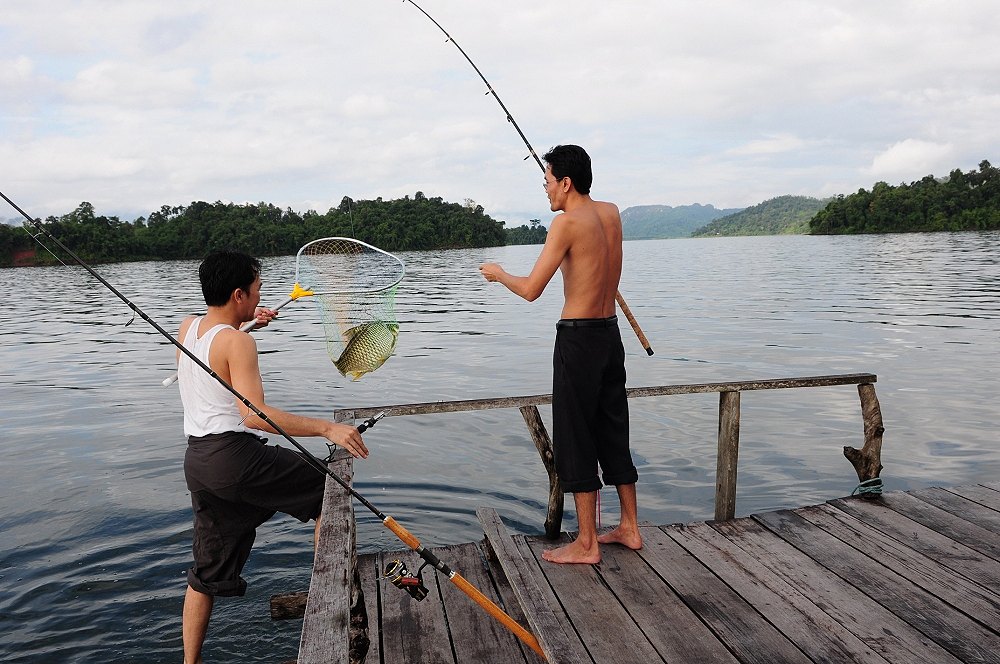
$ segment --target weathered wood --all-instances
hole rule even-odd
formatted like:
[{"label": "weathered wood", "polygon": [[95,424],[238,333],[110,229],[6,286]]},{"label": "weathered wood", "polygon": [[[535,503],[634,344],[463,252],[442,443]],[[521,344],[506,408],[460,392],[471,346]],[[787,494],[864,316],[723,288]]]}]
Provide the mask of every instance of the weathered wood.
[{"label": "weathered wood", "polygon": [[1000,596],[956,574],[948,568],[858,520],[828,505],[795,509],[795,514],[832,535],[854,549],[869,556],[926,591],[986,625],[1000,625]]},{"label": "weathered wood", "polygon": [[281,594],[272,595],[270,599],[270,613],[272,620],[300,619],[304,616],[308,595],[308,591],[301,591]]},{"label": "weathered wood", "polygon": [[[554,587],[573,590],[559,594],[559,600],[574,629],[579,635],[592,659],[599,664],[618,664],[628,662],[651,664],[664,661],[617,597],[600,581],[593,565],[555,564],[541,561],[541,552],[552,543],[534,538],[525,538],[525,545],[538,563],[546,580]],[[559,544],[565,544],[569,538],[563,538]]]},{"label": "weathered wood", "polygon": [[[861,373],[826,376],[740,381],[627,388],[627,398],[647,397],[701,393],[822,387],[876,382],[877,378],[874,374]],[[551,404],[551,394],[485,399],[446,401],[388,405],[370,407],[338,409],[334,411],[335,416],[344,419],[363,419],[384,411],[387,417],[410,415],[468,411],[503,408],[517,408]]]},{"label": "weathered wood", "polygon": [[[516,636],[471,599],[460,588],[440,577],[440,591],[446,614],[456,661],[474,663],[491,661],[523,664],[527,661]],[[454,569],[459,570],[463,577],[498,605],[500,599],[486,569],[478,546],[472,543],[447,547],[447,556]],[[532,652],[531,664],[535,664],[540,659]]]},{"label": "weathered wood", "polygon": [[720,393],[718,444],[716,489],[715,498],[715,520],[722,521],[734,518],[735,514],[740,422],[740,391],[725,391]]},{"label": "weathered wood", "polygon": [[[861,383],[858,387],[862,410],[864,433],[864,443],[861,450],[846,445],[843,451],[845,456],[854,466],[860,482],[864,482],[879,477],[882,467],[880,457],[884,428],[879,403],[872,383]],[[862,494],[867,497],[877,494]]]},{"label": "weathered wood", "polygon": [[563,663],[568,664],[592,661],[568,621],[555,596],[545,579],[533,555],[525,555],[505,529],[496,510],[489,508],[479,508],[476,515],[483,527],[486,545],[510,584],[529,627],[541,646],[551,664]]},{"label": "weathered wood", "polygon": [[[380,609],[383,590],[386,586],[380,580],[383,571],[378,568],[379,560],[378,554],[358,555],[358,564],[359,576],[365,602],[366,614],[369,619],[369,632],[370,644],[367,658],[364,664],[378,664],[383,661],[381,657],[381,647],[382,617]],[[388,591],[396,591],[394,587],[388,585]]]},{"label": "weathered wood", "polygon": [[830,501],[830,505],[884,533],[929,558],[959,573],[986,588],[1000,588],[1000,562],[908,518],[901,518],[900,514],[883,505],[881,501],[872,501],[848,498]]},{"label": "weathered wood", "polygon": [[[739,662],[711,631],[648,565],[644,560],[633,551],[621,546],[602,546],[602,563],[595,568],[610,590],[626,604],[630,614],[663,659],[668,662],[682,662],[686,664],[735,664]],[[649,526],[641,528],[644,534],[656,527]]]},{"label": "weathered wood", "polygon": [[[384,663],[420,662],[430,664],[455,664],[438,585],[437,573],[426,568],[423,580],[429,592],[423,601],[416,601],[406,592],[386,582],[382,587],[381,608],[382,613],[381,652]],[[396,559],[401,560],[414,575],[423,561],[412,550],[379,554],[378,569],[384,572],[386,564]]]},{"label": "weathered wood", "polygon": [[544,524],[545,533],[548,538],[553,539],[558,538],[560,534],[564,508],[564,493],[555,468],[554,453],[552,443],[536,406],[523,406],[519,409],[542,461],[544,467],[548,476],[549,486],[549,493],[546,517]]},{"label": "weathered wood", "polygon": [[960,496],[968,500],[973,501],[991,509],[1000,512],[1000,492],[978,485],[972,485],[970,486],[965,486],[947,487],[947,491]]},{"label": "weathered wood", "polygon": [[903,492],[891,492],[882,495],[881,502],[888,507],[919,523],[994,559],[1000,561],[1000,534],[969,522],[958,516],[915,497]]},{"label": "weathered wood", "polygon": [[1000,512],[987,507],[941,488],[932,487],[910,491],[910,494],[930,504],[952,513],[969,522],[994,532],[1000,532]]},{"label": "weathered wood", "polygon": [[995,661],[1000,651],[1000,636],[932,594],[917,587],[907,578],[854,549],[790,511],[782,510],[752,516],[757,521],[838,576],[844,581],[863,591],[897,616],[911,624],[954,655],[966,661],[984,662]]},{"label": "weathered wood", "polygon": [[811,663],[810,659],[727,585],[699,562],[661,529],[644,529],[644,547],[638,553],[649,565],[738,658],[744,664],[770,664],[774,662]]},{"label": "weathered wood", "polygon": [[[663,529],[666,533],[717,575],[814,661],[833,662],[853,662],[857,664],[886,664],[885,660],[845,627],[818,607],[795,587],[768,570],[761,562],[706,524],[697,524],[682,528],[672,527]],[[677,661],[690,661],[686,658]]]},{"label": "weathered wood", "polygon": [[[351,661],[351,609],[359,600],[360,588],[353,588],[356,570],[355,521],[349,494],[331,478],[327,478],[323,506],[323,512],[300,643],[298,662],[304,664]],[[349,483],[354,475],[351,455],[339,454],[330,464],[331,470]],[[358,649],[365,649],[366,634],[362,634],[355,639]]]},{"label": "weathered wood", "polygon": [[832,572],[750,518],[743,518],[720,523],[712,523],[711,527],[752,555],[767,569],[797,589],[858,637],[871,648],[890,662],[905,662],[909,664],[956,664],[960,661],[907,622],[889,611],[866,593],[843,581]]}]

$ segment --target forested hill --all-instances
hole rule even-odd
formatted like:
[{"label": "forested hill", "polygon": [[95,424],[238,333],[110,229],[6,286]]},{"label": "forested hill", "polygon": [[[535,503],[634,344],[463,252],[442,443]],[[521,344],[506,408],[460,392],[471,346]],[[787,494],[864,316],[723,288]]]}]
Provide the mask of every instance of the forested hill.
[{"label": "forested hill", "polygon": [[623,239],[628,240],[671,238],[689,237],[693,231],[718,218],[738,211],[740,208],[719,210],[712,205],[693,204],[684,206],[654,205],[627,207],[621,214],[623,226]]},{"label": "forested hill", "polygon": [[795,234],[805,234],[809,232],[809,222],[818,211],[823,208],[826,202],[812,197],[787,195],[774,198],[732,214],[717,219],[693,232],[692,236],[733,236]]},{"label": "forested hill", "polygon": [[[314,239],[332,236],[353,237],[390,251],[498,246],[508,242],[503,223],[485,214],[482,207],[469,200],[464,204],[450,203],[418,193],[395,200],[353,200],[345,196],[339,206],[324,213],[309,211],[302,214],[266,203],[246,204],[193,202],[189,206],[163,207],[158,211],[132,221],[98,215],[90,203],[84,202],[74,211],[60,217],[50,216],[43,223],[47,230],[84,259],[93,262],[112,262],[154,259],[198,259],[212,249],[227,247],[242,250],[258,256],[295,254],[299,247]],[[22,228],[0,224],[0,266],[54,263],[55,259],[37,245]]]},{"label": "forested hill", "polygon": [[839,234],[979,230],[1000,229],[1000,170],[984,160],[979,165],[979,171],[971,170],[965,173],[958,169],[953,170],[947,178],[939,180],[930,175],[909,184],[891,186],[884,182],[877,182],[870,192],[863,188],[854,194],[836,197],[810,221],[811,234]]}]

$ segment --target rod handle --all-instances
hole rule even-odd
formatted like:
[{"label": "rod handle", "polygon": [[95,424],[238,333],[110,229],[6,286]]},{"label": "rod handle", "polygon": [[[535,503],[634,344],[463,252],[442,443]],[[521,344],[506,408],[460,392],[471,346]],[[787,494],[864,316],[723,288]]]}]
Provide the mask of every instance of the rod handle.
[{"label": "rod handle", "polygon": [[421,548],[421,544],[419,540],[404,527],[400,524],[391,516],[386,516],[383,521],[383,525],[391,531],[408,547],[415,551]]},{"label": "rod handle", "polygon": [[622,312],[625,316],[643,347],[646,351],[648,356],[652,356],[654,352],[651,347],[647,339],[627,304],[620,292],[616,292],[616,300]]},{"label": "rod handle", "polygon": [[450,578],[451,582],[478,604],[516,636],[538,654],[543,660],[548,661],[539,643],[533,634],[513,619],[491,600],[487,597],[460,574],[456,572]]}]

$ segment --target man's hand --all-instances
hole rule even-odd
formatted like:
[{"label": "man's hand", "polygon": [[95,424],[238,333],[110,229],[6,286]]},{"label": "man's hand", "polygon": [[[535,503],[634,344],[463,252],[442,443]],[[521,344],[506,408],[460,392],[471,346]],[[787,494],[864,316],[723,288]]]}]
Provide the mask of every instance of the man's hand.
[{"label": "man's hand", "polygon": [[485,263],[480,265],[479,269],[481,273],[488,282],[497,282],[502,274],[505,274],[505,270],[497,263]]},{"label": "man's hand", "polygon": [[257,307],[255,311],[255,319],[254,317],[255,328],[261,328],[266,326],[272,320],[278,316],[278,312],[274,310],[263,307]]},{"label": "man's hand", "polygon": [[332,443],[345,449],[356,458],[368,458],[369,452],[360,434],[355,426],[344,424],[330,422],[326,432],[322,435]]}]

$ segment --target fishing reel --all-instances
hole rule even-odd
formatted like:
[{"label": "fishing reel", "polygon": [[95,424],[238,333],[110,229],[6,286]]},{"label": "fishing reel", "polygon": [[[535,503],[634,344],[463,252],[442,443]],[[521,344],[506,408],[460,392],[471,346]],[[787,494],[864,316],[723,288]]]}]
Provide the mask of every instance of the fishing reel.
[{"label": "fishing reel", "polygon": [[[356,426],[359,433],[363,433],[372,427],[381,419],[386,416],[386,411],[382,411],[365,420],[360,425]],[[328,464],[332,461],[337,451],[337,446],[331,443],[327,443],[329,454],[323,461]]]},{"label": "fishing reel", "polygon": [[412,575],[402,561],[396,559],[387,564],[384,575],[393,585],[405,591],[416,600],[420,601],[424,599],[429,592],[423,582],[422,575],[423,568],[427,565],[426,561],[419,569],[416,575]]}]

